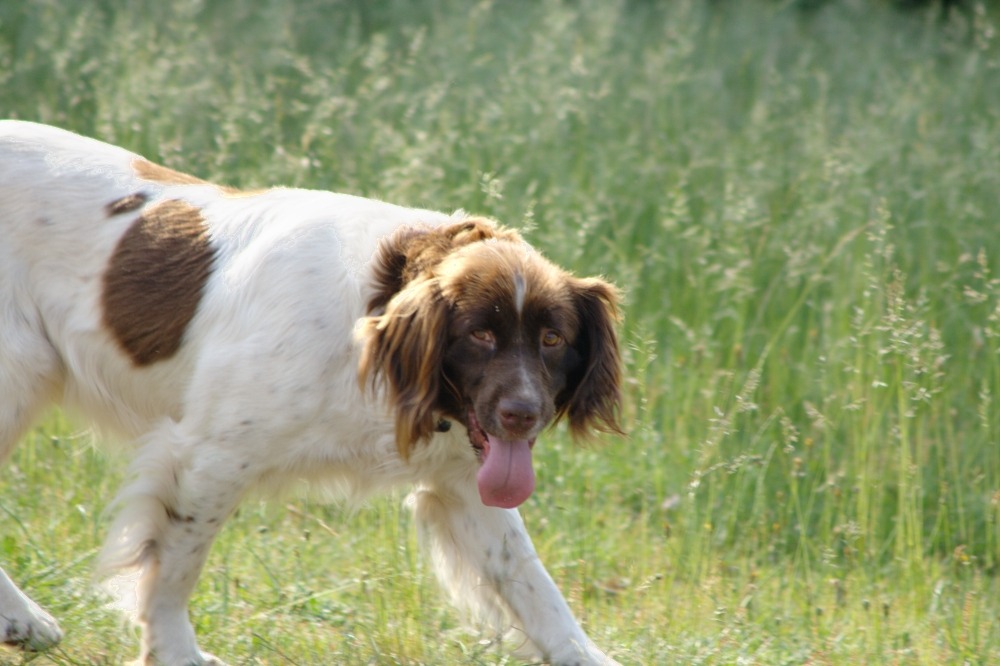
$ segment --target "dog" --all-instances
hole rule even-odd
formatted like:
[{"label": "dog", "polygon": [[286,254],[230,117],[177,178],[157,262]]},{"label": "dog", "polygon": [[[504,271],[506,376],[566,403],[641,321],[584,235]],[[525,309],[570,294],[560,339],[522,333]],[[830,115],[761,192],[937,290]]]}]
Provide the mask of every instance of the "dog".
[{"label": "dog", "polygon": [[[97,560],[100,575],[134,581],[135,618],[141,628],[140,664],[222,664],[199,649],[188,613],[188,600],[219,528],[247,493],[306,483],[334,489],[352,501],[401,484],[413,488],[407,500],[441,582],[461,609],[498,630],[518,650],[557,664],[615,664],[583,632],[550,576],[541,565],[517,510],[535,488],[532,451],[540,431],[563,418],[579,438],[598,430],[620,433],[621,365],[617,335],[619,292],[602,278],[577,278],[546,260],[514,231],[486,219],[408,208],[344,194],[284,188],[248,191],[219,186],[153,163],[129,151],[50,126],[14,120],[0,122],[0,454],[6,455],[44,407],[56,402],[98,428],[134,442],[129,480],[117,496],[109,536]],[[57,622],[0,571],[0,640],[29,650],[46,649],[62,638]]]}]

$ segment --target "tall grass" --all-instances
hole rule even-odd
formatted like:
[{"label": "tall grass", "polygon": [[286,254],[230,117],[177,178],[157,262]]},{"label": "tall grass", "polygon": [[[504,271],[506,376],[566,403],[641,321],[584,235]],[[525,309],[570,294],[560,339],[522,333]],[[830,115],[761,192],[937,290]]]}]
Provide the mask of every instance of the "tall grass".
[{"label": "tall grass", "polygon": [[[1000,184],[1000,53],[996,17],[976,2],[965,13],[895,12],[887,3],[831,2],[807,12],[797,2],[453,2],[101,2],[72,4],[34,0],[0,5],[0,114],[51,122],[120,144],[201,176],[247,187],[277,183],[348,191],[419,206],[480,211],[523,229],[550,257],[582,273],[602,273],[626,289],[629,438],[581,451],[558,430],[539,448],[540,489],[523,511],[545,562],[597,641],[629,663],[989,663],[1000,661],[1000,407],[1000,236],[995,232]],[[195,601],[198,627],[207,648],[247,663],[496,663],[500,653],[461,630],[420,563],[406,517],[395,498],[353,515],[315,504],[248,505],[219,542]],[[116,663],[131,651],[130,639],[88,585],[85,571],[105,525],[100,513],[121,473],[121,460],[69,445],[70,427],[57,417],[22,443],[0,488],[5,563],[71,630],[56,663]]]}]

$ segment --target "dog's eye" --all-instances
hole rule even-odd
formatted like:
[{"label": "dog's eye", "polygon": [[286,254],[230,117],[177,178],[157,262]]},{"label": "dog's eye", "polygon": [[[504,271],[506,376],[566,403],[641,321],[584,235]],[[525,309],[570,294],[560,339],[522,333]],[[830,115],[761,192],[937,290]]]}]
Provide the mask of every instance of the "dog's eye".
[{"label": "dog's eye", "polygon": [[542,345],[546,347],[557,347],[563,343],[563,338],[559,333],[552,329],[546,329],[542,333],[541,340]]},{"label": "dog's eye", "polygon": [[484,329],[479,329],[471,331],[471,336],[480,343],[491,346],[495,346],[495,337],[491,331]]}]

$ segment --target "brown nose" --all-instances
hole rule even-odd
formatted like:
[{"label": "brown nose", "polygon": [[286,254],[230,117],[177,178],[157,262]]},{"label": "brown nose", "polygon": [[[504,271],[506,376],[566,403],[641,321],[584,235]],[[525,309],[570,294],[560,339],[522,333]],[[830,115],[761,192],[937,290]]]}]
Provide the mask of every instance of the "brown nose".
[{"label": "brown nose", "polygon": [[504,398],[499,401],[498,410],[502,426],[508,431],[514,434],[522,434],[532,429],[538,421],[540,414],[539,408],[533,403],[521,400]]}]

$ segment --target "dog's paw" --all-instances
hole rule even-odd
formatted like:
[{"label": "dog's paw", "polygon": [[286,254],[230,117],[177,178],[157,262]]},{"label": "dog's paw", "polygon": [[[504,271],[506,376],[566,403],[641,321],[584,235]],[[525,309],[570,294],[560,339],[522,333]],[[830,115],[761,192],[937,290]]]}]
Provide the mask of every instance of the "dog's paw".
[{"label": "dog's paw", "polygon": [[24,607],[12,612],[0,611],[0,638],[4,644],[31,651],[40,651],[50,648],[62,639],[63,634],[56,620],[31,600],[26,599],[27,603]]}]

